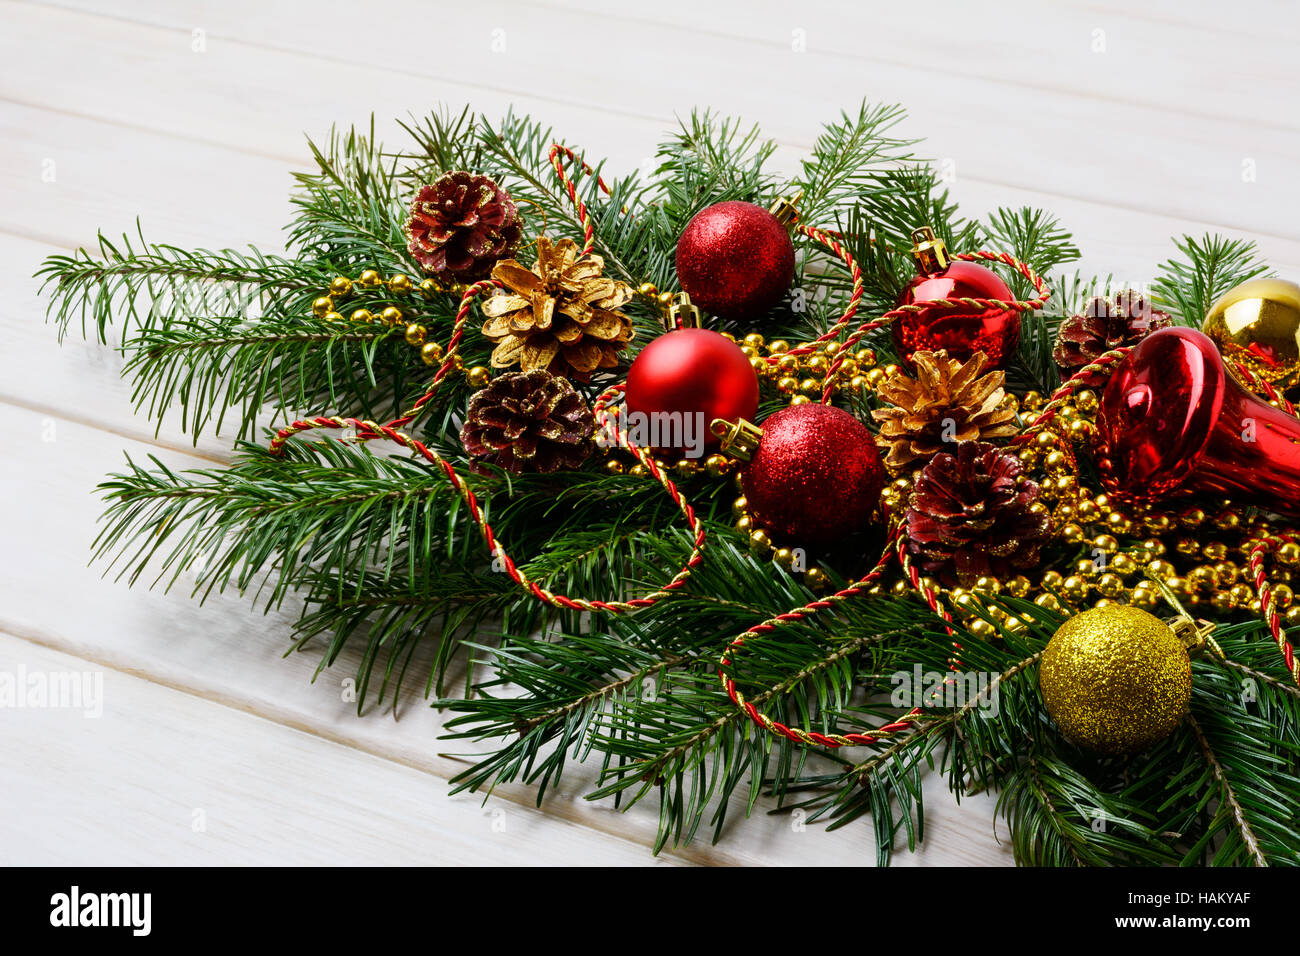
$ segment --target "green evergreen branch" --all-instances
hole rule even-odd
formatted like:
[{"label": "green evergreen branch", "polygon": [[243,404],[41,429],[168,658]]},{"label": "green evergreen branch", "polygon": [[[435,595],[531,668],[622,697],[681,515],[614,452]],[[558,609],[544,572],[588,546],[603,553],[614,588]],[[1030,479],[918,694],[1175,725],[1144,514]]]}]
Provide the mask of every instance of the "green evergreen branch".
[{"label": "green evergreen branch", "polygon": [[1207,234],[1199,238],[1186,235],[1174,241],[1181,257],[1169,259],[1160,266],[1160,272],[1152,284],[1153,304],[1158,308],[1170,312],[1178,323],[1199,327],[1214,301],[1235,286],[1250,279],[1270,273],[1266,265],[1258,261],[1255,242]]},{"label": "green evergreen branch", "polygon": [[1268,864],[1260,849],[1258,841],[1220,761],[1195,718],[1189,715],[1188,722],[1196,738],[1197,744],[1212,772],[1214,778],[1220,789],[1224,805],[1229,808],[1234,826],[1252,861],[1257,866],[1267,866]]}]

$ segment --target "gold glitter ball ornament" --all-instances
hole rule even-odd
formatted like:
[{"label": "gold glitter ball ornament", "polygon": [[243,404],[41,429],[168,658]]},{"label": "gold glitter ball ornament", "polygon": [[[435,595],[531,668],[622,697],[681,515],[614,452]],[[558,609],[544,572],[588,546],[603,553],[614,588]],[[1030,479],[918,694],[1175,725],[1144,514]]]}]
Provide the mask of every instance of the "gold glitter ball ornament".
[{"label": "gold glitter ball ornament", "polygon": [[1201,329],[1214,341],[1225,361],[1241,364],[1264,381],[1284,389],[1300,384],[1300,284],[1275,278],[1264,278],[1246,281],[1233,288],[1211,306]]},{"label": "gold glitter ball ornament", "polygon": [[1191,664],[1186,648],[1170,626],[1152,614],[1135,607],[1113,604],[1081,612],[1067,620],[1053,635],[1040,661],[1039,684],[1046,709],[1066,737],[1083,747],[1104,754],[1130,754],[1141,750],[1170,735],[1187,713],[1191,690]]}]

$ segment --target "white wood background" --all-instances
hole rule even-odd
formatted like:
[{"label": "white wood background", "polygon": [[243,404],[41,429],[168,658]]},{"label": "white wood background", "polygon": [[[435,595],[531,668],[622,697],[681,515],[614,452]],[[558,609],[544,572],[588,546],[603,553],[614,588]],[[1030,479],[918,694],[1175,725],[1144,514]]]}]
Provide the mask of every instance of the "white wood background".
[{"label": "white wood background", "polygon": [[[791,168],[825,121],[864,98],[908,105],[907,133],[928,137],[927,155],[952,163],[954,193],[969,213],[1022,202],[1052,208],[1077,235],[1087,270],[1144,283],[1179,233],[1211,230],[1253,238],[1281,275],[1300,276],[1300,86],[1295,79],[1300,10],[1292,0],[1097,2],[902,3],[657,0],[653,3],[375,0],[369,3],[244,0],[71,0],[32,4],[0,0],[0,381],[3,572],[0,576],[0,671],[93,671],[104,675],[105,713],[98,721],[67,710],[0,709],[0,861],[10,863],[380,863],[855,864],[874,858],[867,825],[830,834],[771,816],[732,826],[726,842],[648,854],[655,816],[651,804],[627,813],[582,801],[578,773],[539,811],[526,790],[506,787],[485,806],[475,796],[447,797],[445,780],[464,764],[441,754],[436,713],[410,700],[397,721],[384,711],[358,718],[339,690],[352,662],[311,684],[312,656],[284,658],[289,618],[257,613],[233,595],[197,607],[184,595],[129,591],[86,565],[100,505],[92,486],[130,455],[157,454],[175,467],[223,461],[227,444],[209,437],[198,443],[134,417],[113,354],[73,339],[58,348],[30,275],[45,255],[92,242],[96,229],[131,232],[138,214],[149,239],[179,244],[280,246],[291,170],[306,166],[303,132],[321,137],[330,126],[420,113],[441,101],[498,115],[511,105],[544,119],[615,169],[642,164],[674,117],[702,104],[758,122],[783,145],[779,161]],[[954,804],[937,778],[927,789],[928,838],[922,852],[897,856],[898,864],[1009,864],[987,797]]]}]

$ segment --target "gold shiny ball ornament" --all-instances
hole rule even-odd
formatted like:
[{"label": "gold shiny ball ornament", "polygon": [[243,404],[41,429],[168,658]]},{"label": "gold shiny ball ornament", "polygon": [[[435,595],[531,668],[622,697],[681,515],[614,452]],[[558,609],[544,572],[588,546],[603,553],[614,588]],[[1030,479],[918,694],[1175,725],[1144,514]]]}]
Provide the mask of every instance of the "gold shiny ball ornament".
[{"label": "gold shiny ball ornament", "polygon": [[419,346],[423,344],[427,333],[426,327],[418,323],[414,323],[407,326],[404,334],[405,340],[410,346]]},{"label": "gold shiny ball ornament", "polygon": [[389,326],[395,326],[403,323],[403,314],[398,308],[390,306],[383,309],[379,317],[382,323]]},{"label": "gold shiny ball ornament", "polygon": [[335,311],[331,311],[322,316],[322,320],[327,323],[335,324],[338,323],[346,323],[347,319],[341,314]]},{"label": "gold shiny ball ornament", "polygon": [[421,296],[427,300],[432,299],[442,291],[440,285],[434,280],[430,278],[426,278],[419,283],[418,290]]},{"label": "gold shiny ball ornament", "polygon": [[367,289],[376,289],[383,285],[382,277],[378,271],[371,269],[362,271],[356,283]]},{"label": "gold shiny ball ornament", "polygon": [[1233,363],[1238,363],[1266,382],[1286,388],[1300,383],[1300,284],[1276,278],[1261,278],[1247,281],[1233,288],[1210,306],[1201,330],[1214,341],[1231,371]]},{"label": "gold shiny ball ornament", "polygon": [[421,358],[424,363],[431,366],[439,364],[442,362],[444,355],[443,349],[441,345],[435,342],[427,342],[422,345],[420,352]]},{"label": "gold shiny ball ornament", "polygon": [[388,279],[386,284],[390,293],[397,294],[409,294],[414,288],[412,281],[409,277],[403,274],[395,274]]},{"label": "gold shiny ball ornament", "polygon": [[1110,603],[1072,616],[1057,630],[1044,651],[1039,667],[1039,682],[1045,708],[1065,736],[1077,744],[1095,752],[1114,755],[1135,753],[1167,737],[1185,717],[1190,702],[1192,675],[1188,651],[1169,625],[1143,609]]},{"label": "gold shiny ball ornament", "polygon": [[360,308],[353,311],[350,316],[350,320],[354,323],[359,324],[364,324],[372,322],[375,318],[372,312],[364,308]]},{"label": "gold shiny ball ornament", "polygon": [[334,311],[334,302],[328,295],[315,298],[312,304],[312,312],[317,317],[322,317],[329,313]]},{"label": "gold shiny ball ornament", "polygon": [[604,463],[604,469],[608,474],[617,475],[625,474],[626,468],[625,463],[619,459],[611,458]]},{"label": "gold shiny ball ornament", "polygon": [[487,386],[491,380],[491,374],[488,368],[481,366],[476,366],[469,369],[466,376],[469,385],[474,388],[482,388]]},{"label": "gold shiny ball ornament", "polygon": [[353,284],[351,279],[343,276],[337,276],[331,282],[329,288],[330,295],[342,298],[351,294]]}]

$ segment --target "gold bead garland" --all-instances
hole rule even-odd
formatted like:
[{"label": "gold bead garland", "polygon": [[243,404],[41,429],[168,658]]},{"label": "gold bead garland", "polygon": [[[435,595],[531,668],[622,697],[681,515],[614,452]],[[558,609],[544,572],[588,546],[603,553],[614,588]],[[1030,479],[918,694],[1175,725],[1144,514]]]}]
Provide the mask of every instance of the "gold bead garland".
[{"label": "gold bead garland", "polygon": [[[462,296],[467,286],[457,283],[446,286],[429,277],[417,283],[405,274],[394,274],[385,278],[377,269],[362,270],[356,279],[338,275],[331,280],[325,293],[312,301],[312,314],[330,324],[382,325],[394,331],[401,330],[405,342],[418,351],[424,364],[433,367],[441,366],[446,352],[441,344],[427,340],[428,330],[424,325],[410,319],[398,305],[387,305],[377,314],[363,306],[353,309],[346,316],[338,310],[339,304],[359,290],[405,297],[416,295],[427,301],[444,294]],[[477,389],[486,386],[491,380],[490,370],[483,366],[465,367],[462,357],[458,354],[452,359],[455,369],[464,373],[470,386]]]}]

